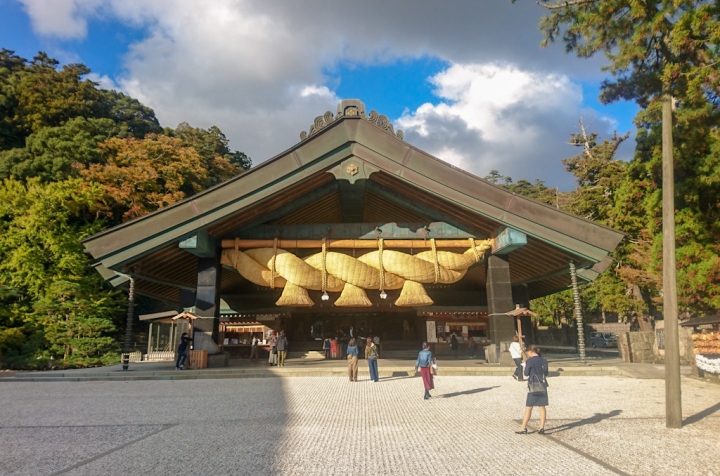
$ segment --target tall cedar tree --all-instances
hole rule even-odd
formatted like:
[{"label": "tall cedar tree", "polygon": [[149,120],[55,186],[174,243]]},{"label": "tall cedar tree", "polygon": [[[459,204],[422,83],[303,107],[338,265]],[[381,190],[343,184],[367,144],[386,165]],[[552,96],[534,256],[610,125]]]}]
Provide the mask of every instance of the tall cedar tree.
[{"label": "tall cedar tree", "polygon": [[719,183],[717,128],[720,121],[718,109],[720,86],[720,5],[702,0],[586,0],[544,1],[537,2],[549,12],[539,23],[545,37],[544,44],[558,40],[563,42],[567,51],[586,58],[602,52],[610,64],[604,68],[612,76],[602,83],[600,98],[605,103],[621,100],[635,100],[643,109],[636,120],[639,129],[636,155],[629,168],[630,180],[618,190],[618,206],[632,212],[616,224],[631,234],[630,239],[636,243],[635,262],[644,264],[640,272],[628,274],[628,278],[658,282],[662,268],[661,203],[661,102],[664,94],[670,94],[678,101],[673,134],[675,142],[676,226],[679,305],[690,313],[711,313],[720,308],[720,232],[718,228],[720,194]]}]

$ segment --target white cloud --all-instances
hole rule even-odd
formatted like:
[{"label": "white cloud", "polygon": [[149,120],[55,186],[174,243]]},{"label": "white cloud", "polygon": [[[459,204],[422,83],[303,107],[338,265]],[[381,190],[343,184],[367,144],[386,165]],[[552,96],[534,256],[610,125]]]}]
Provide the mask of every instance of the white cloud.
[{"label": "white cloud", "polygon": [[42,35],[54,36],[65,39],[83,38],[87,33],[87,17],[94,15],[98,7],[102,4],[102,0],[84,0],[80,3],[76,0],[55,0],[51,1],[41,0],[20,0],[32,21],[33,30]]},{"label": "white cloud", "polygon": [[119,87],[115,83],[109,76],[105,75],[99,75],[93,72],[87,75],[87,79],[97,83],[101,89],[112,90],[119,90]]},{"label": "white cloud", "polygon": [[[564,75],[536,73],[521,70],[513,66],[494,64],[455,64],[430,79],[441,102],[436,105],[426,103],[412,112],[406,112],[397,122],[397,126],[404,130],[407,141],[450,163],[481,176],[487,175],[493,168],[516,179],[542,179],[554,184],[563,179],[562,187],[572,186],[570,175],[562,176],[559,160],[576,152],[564,143],[582,115],[593,114],[582,109],[582,88]],[[605,132],[612,125],[604,118],[595,120],[595,126]]]},{"label": "white cloud", "polygon": [[[118,77],[96,79],[120,89],[153,108],[163,125],[174,126],[183,120],[200,127],[219,126],[231,141],[231,145],[249,154],[257,164],[295,144],[316,116],[335,109],[338,99],[323,72],[342,62],[350,64],[386,62],[428,56],[446,61],[453,66],[432,79],[442,103],[426,104],[401,118],[407,141],[482,175],[490,168],[500,168],[506,175],[543,152],[557,161],[557,144],[566,139],[578,116],[580,89],[567,78],[570,71],[574,78],[598,77],[598,61],[577,60],[558,47],[540,49],[537,22],[543,11],[532,2],[472,2],[459,4],[436,2],[413,2],[412,6],[399,2],[368,0],[363,2],[214,0],[210,2],[158,0],[150,2],[142,0],[22,0],[38,34],[79,39],[86,35],[88,19],[99,18],[145,28],[145,38],[131,45],[124,59],[124,72]],[[562,173],[556,162],[552,170]]]}]

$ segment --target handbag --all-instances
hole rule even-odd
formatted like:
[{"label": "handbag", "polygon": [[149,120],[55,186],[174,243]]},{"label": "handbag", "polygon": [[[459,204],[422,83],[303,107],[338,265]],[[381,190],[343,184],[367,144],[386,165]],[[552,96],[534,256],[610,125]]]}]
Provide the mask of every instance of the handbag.
[{"label": "handbag", "polygon": [[528,393],[532,395],[543,395],[547,393],[547,389],[545,384],[536,375],[532,375],[528,382]]},{"label": "handbag", "polygon": [[277,354],[277,348],[275,347],[272,348],[272,353],[275,354]]}]

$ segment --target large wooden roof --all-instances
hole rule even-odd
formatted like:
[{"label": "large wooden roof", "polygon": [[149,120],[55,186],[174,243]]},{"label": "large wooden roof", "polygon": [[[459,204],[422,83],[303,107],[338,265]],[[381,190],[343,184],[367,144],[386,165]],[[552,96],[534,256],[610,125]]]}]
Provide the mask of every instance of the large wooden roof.
[{"label": "large wooden roof", "polygon": [[[179,289],[193,289],[196,283],[197,257],[179,248],[178,243],[202,230],[217,240],[239,236],[247,229],[260,225],[308,225],[345,223],[448,222],[479,238],[491,237],[506,226],[527,234],[527,244],[509,253],[512,282],[527,284],[531,297],[539,297],[569,286],[568,261],[575,260],[584,279],[592,279],[608,265],[607,255],[620,243],[623,233],[515,194],[429,155],[400,139],[386,123],[370,120],[364,115],[325,115],[325,121],[317,122],[310,135],[290,149],[236,177],[176,204],[87,238],[83,244],[96,261],[96,267],[107,278],[132,271],[139,292],[177,302]],[[222,278],[223,295],[241,294],[249,290],[249,283],[232,270],[224,270]],[[485,280],[483,266],[476,266],[459,284],[478,288]]]}]

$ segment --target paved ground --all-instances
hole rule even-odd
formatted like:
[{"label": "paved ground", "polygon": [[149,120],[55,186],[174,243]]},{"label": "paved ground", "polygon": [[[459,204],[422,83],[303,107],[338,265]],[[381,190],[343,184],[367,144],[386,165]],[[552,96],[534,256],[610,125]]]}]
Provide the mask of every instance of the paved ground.
[{"label": "paved ground", "polygon": [[34,475],[163,474],[345,475],[366,474],[383,475],[508,474],[596,475],[608,474],[684,474],[720,476],[720,386],[683,378],[684,429],[667,431],[664,426],[664,384],[662,380],[607,377],[551,377],[548,435],[515,435],[524,406],[525,387],[508,377],[439,377],[433,399],[424,402],[419,378],[386,378],[375,384],[366,380],[353,384],[339,377],[215,380],[41,383],[0,381],[3,404],[0,420],[0,474]]}]

